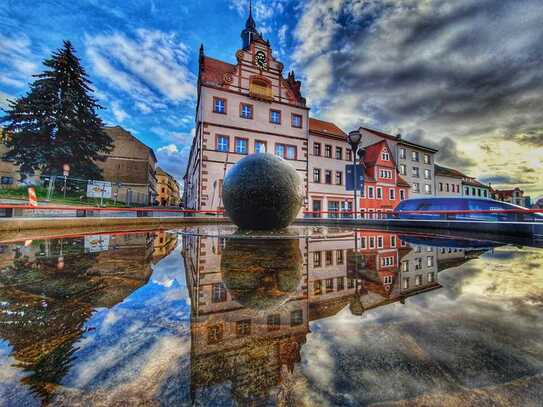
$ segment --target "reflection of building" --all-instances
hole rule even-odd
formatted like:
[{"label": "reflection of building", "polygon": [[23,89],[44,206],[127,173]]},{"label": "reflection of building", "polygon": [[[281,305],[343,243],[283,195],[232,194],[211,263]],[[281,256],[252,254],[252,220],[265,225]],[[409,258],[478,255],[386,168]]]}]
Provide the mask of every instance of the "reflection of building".
[{"label": "reflection of building", "polygon": [[173,251],[177,245],[177,233],[168,233],[165,231],[156,231],[155,236],[153,244],[153,263],[158,263],[162,259],[171,253],[172,249]]},{"label": "reflection of building", "polygon": [[102,176],[104,180],[114,183],[113,193],[118,193],[117,199],[122,202],[130,203],[151,204],[156,194],[156,179],[155,174],[156,158],[152,149],[141,142],[128,131],[118,126],[104,128],[105,132],[111,137],[113,144],[113,150],[106,157],[105,161],[97,161],[96,164],[102,171]]},{"label": "reflection of building", "polygon": [[[237,243],[235,239],[183,236],[183,253],[187,283],[191,299],[192,378],[191,382],[193,403],[203,399],[212,404],[213,393],[220,393],[222,402],[228,393],[240,404],[264,403],[290,378],[284,374],[294,370],[307,335],[310,331],[310,322],[332,316],[347,307],[357,315],[394,302],[403,302],[406,298],[438,288],[438,271],[460,264],[482,253],[457,249],[443,250],[438,247],[408,245],[397,233],[370,230],[357,232],[356,249],[353,231],[328,232],[324,235],[315,234],[294,244],[301,255],[288,255],[292,247],[278,241],[266,241],[261,245],[250,242]],[[286,294],[279,292],[281,270],[288,268],[282,258],[290,257],[301,273],[294,289]],[[250,283],[250,296],[240,294],[239,287]],[[258,282],[262,268],[267,270],[268,276]]]},{"label": "reflection of building", "polygon": [[184,178],[184,204],[189,209],[216,209],[222,207],[222,182],[229,167],[248,154],[259,152],[273,153],[286,159],[298,172],[305,194],[307,179],[308,108],[300,92],[301,84],[291,71],[285,79],[283,75],[283,64],[274,58],[270,45],[257,30],[251,14],[242,33],[242,48],[236,52],[236,63],[232,64],[217,60],[204,55],[203,45],[200,49],[196,127],[196,132],[191,149],[187,168]]},{"label": "reflection of building", "polygon": [[134,291],[147,283],[152,271],[151,266],[154,233],[101,235],[103,244],[99,247],[90,246],[89,242],[98,237],[88,236],[77,238],[27,242],[23,244],[0,245],[0,301],[2,308],[0,315],[0,338],[7,341],[12,349],[12,355],[19,366],[23,367],[27,372],[22,380],[46,402],[70,368],[75,344],[85,332],[85,323],[96,308],[113,306],[121,302]]},{"label": "reflection of building", "polygon": [[156,171],[157,185],[156,184],[157,196],[157,200],[159,205],[164,206],[178,206],[180,202],[180,190],[178,182],[169,174],[163,170],[159,166]]}]

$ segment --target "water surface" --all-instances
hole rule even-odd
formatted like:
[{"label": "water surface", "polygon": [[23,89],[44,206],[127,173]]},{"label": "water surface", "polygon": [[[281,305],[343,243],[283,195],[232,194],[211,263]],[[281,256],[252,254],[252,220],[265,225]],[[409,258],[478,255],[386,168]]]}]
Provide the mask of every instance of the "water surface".
[{"label": "water surface", "polygon": [[320,227],[303,234],[275,239],[226,238],[161,232],[97,235],[0,244],[0,404],[5,405],[294,405],[539,405],[543,395],[543,249],[453,237]]}]

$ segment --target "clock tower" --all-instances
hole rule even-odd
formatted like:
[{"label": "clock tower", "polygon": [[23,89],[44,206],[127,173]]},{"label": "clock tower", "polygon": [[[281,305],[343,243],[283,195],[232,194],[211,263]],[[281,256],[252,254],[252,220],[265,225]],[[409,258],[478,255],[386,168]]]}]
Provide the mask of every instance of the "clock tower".
[{"label": "clock tower", "polygon": [[242,48],[246,50],[249,49],[250,45],[253,40],[258,39],[262,40],[262,36],[256,29],[256,24],[253,18],[252,13],[252,1],[250,0],[249,15],[245,25],[245,29],[241,33],[242,44]]}]

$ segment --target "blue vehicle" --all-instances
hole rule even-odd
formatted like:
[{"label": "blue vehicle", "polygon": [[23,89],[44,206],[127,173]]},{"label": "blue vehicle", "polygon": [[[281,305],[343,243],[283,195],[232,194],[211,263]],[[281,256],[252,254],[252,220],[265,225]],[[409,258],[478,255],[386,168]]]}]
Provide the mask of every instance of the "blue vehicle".
[{"label": "blue vehicle", "polygon": [[543,222],[543,216],[539,214],[529,213],[470,213],[448,214],[421,214],[406,213],[402,214],[403,211],[455,211],[478,210],[522,210],[526,208],[508,203],[489,199],[456,197],[431,197],[427,198],[415,198],[406,200],[399,203],[394,212],[394,217],[400,219],[433,220],[472,220],[485,221],[520,222],[524,221],[535,222]]}]

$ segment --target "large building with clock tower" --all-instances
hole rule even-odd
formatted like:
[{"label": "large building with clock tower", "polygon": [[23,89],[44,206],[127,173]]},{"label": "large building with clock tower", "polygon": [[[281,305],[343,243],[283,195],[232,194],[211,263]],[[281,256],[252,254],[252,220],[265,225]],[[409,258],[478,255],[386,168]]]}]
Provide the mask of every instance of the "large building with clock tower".
[{"label": "large building with clock tower", "polygon": [[[227,170],[244,156],[257,152],[267,152],[281,156],[296,169],[302,182],[304,195],[308,198],[308,163],[309,109],[301,92],[301,85],[292,72],[283,77],[283,64],[274,58],[270,44],[257,30],[251,9],[245,27],[241,33],[242,48],[237,51],[235,65],[206,56],[204,48],[200,48],[195,132],[186,173],[184,177],[185,189],[185,207],[200,210],[215,210],[223,208],[222,195],[222,183]],[[308,210],[308,199],[302,210]]]}]

